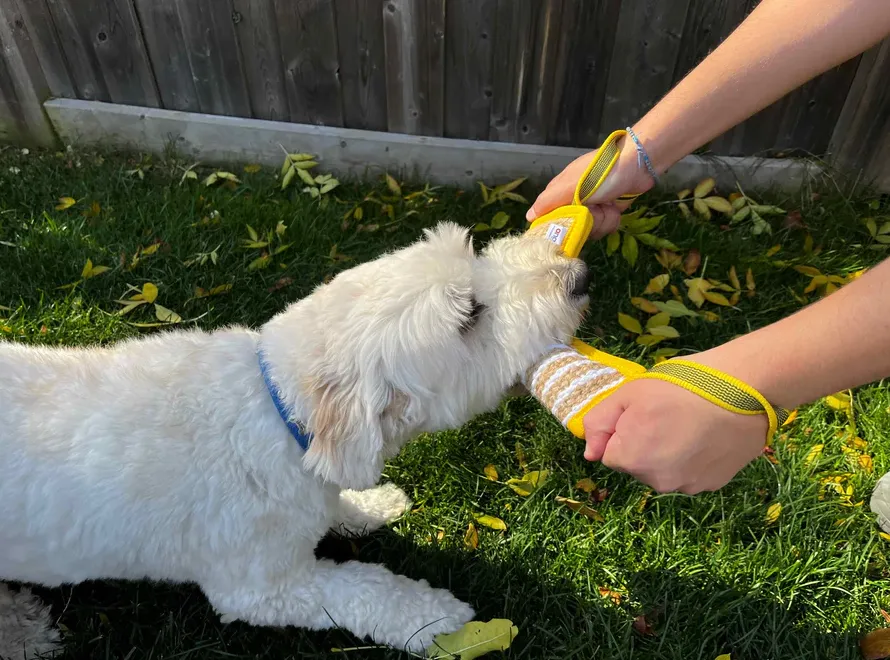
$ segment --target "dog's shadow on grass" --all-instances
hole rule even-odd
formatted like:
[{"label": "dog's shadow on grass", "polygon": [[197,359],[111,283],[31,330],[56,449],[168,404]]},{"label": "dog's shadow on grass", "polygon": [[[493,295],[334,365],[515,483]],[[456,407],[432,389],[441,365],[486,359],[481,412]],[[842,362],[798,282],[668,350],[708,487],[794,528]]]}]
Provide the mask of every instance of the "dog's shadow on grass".
[{"label": "dog's shadow on grass", "polygon": [[[422,546],[387,529],[357,539],[327,536],[318,547],[317,555],[337,561],[355,560],[383,564],[398,573],[447,589],[476,608],[476,619],[509,618],[521,629],[507,657],[532,659],[597,658],[664,658],[712,660],[722,653],[732,653],[733,660],[803,657],[859,658],[854,635],[819,633],[807,620],[807,614],[802,607],[784,607],[762,596],[728,585],[710,575],[684,576],[669,570],[649,570],[632,574],[625,580],[627,591],[618,604],[600,594],[595,583],[585,590],[554,575],[553,571],[511,555],[493,563],[460,548]],[[342,630],[311,632],[292,628],[282,629],[258,628],[239,623],[223,626],[197,587],[136,582],[89,582],[72,588],[35,590],[59,613],[66,639],[65,658],[276,658],[408,658],[394,650],[369,648],[367,643]],[[651,629],[633,620],[642,614]],[[347,649],[365,647],[336,653],[333,648]]]}]

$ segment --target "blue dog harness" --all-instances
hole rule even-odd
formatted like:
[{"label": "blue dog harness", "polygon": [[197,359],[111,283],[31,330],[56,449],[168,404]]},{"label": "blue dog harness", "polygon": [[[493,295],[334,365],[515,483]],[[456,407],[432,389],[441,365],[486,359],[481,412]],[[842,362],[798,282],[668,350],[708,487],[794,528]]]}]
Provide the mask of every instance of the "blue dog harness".
[{"label": "blue dog harness", "polygon": [[269,366],[261,350],[258,349],[257,354],[260,368],[267,390],[278,413],[297,443],[304,452],[307,451],[312,440],[312,434],[304,432],[298,424],[292,420],[292,412],[283,402],[279,388],[272,382],[269,372]]}]

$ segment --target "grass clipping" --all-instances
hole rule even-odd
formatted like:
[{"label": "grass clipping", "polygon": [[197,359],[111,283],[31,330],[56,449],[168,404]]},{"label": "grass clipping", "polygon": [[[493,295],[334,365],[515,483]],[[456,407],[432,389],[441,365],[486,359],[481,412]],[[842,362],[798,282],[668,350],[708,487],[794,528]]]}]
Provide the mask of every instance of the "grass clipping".
[{"label": "grass clipping", "polygon": [[504,619],[493,619],[487,622],[472,621],[466,624],[457,632],[436,637],[432,645],[427,651],[427,657],[433,659],[449,659],[472,660],[493,651],[503,651],[509,648],[519,631],[517,626],[513,625],[512,621]]}]

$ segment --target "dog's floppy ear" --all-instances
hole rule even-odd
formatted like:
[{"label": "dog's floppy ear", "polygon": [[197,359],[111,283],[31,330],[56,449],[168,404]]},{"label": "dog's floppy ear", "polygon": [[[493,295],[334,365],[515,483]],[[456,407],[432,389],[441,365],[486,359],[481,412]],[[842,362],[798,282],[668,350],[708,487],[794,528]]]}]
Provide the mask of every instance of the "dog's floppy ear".
[{"label": "dog's floppy ear", "polygon": [[378,388],[371,392],[363,392],[358,384],[363,380],[358,377],[348,384],[336,379],[326,378],[310,384],[313,411],[308,422],[313,438],[304,459],[304,465],[319,476],[344,488],[359,490],[373,487],[381,477],[384,465],[385,434],[393,431],[393,415],[399,416],[404,396],[388,387]]}]

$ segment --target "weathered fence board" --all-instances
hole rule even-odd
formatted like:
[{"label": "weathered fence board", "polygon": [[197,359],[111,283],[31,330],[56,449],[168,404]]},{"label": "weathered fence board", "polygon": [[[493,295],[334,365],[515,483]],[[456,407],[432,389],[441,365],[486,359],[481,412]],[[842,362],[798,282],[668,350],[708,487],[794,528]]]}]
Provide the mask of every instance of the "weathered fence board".
[{"label": "weathered fence board", "polygon": [[[731,32],[758,0],[354,0],[0,0],[17,45],[0,63],[0,105],[5,139],[46,132],[34,102],[48,96],[99,100],[186,111],[420,135],[594,148],[608,132],[636,121]],[[887,177],[876,145],[885,145],[890,100],[883,51],[878,48],[815,79],[707,145],[712,154],[738,156],[805,152],[822,155],[841,149],[836,161],[874,178]]]},{"label": "weathered fence board", "polygon": [[290,119],[295,122],[339,126],[343,125],[342,101],[338,69],[336,31],[332,0],[274,0],[275,15],[279,31],[286,89],[290,110]]},{"label": "weathered fence board", "polygon": [[60,43],[78,93],[82,98],[123,103],[137,103],[150,107],[157,107],[160,102],[139,26],[131,0],[48,0],[48,4]]},{"label": "weathered fence board", "polygon": [[148,53],[154,65],[154,72],[160,97],[163,107],[170,109],[195,112],[201,109],[189,61],[188,50],[183,33],[176,0],[135,0]]},{"label": "weathered fence board", "polygon": [[272,0],[233,0],[234,20],[242,55],[242,62],[254,117],[263,119],[285,121],[289,118],[289,106],[285,87],[278,28]]},{"label": "weathered fence board", "polygon": [[886,40],[862,56],[852,85],[832,136],[829,149],[836,165],[848,171],[861,173],[866,182],[874,181],[883,190],[890,191],[890,83],[890,40]]},{"label": "weathered fence board", "polygon": [[16,5],[10,3],[0,6],[0,139],[46,146],[54,144],[55,138],[51,126],[43,110],[42,103],[49,95],[48,85],[42,73],[34,45],[30,37],[23,18]]},{"label": "weathered fence board", "polygon": [[480,140],[488,140],[491,113],[492,85],[492,44],[494,40],[497,0],[449,0],[446,6],[445,90],[444,134],[448,137],[458,137]]},{"label": "weathered fence board", "polygon": [[[200,112],[246,117],[251,116],[250,98],[241,62],[239,45],[233,22],[234,11],[230,0],[175,0],[186,46],[186,51],[198,101]],[[160,60],[155,58],[155,66],[163,65],[163,55]]]},{"label": "weathered fence board", "polygon": [[383,16],[385,0],[338,0],[335,4],[341,87],[342,91],[344,126],[348,128],[383,131],[387,130],[386,83]]},{"label": "weathered fence board", "polygon": [[432,136],[442,136],[444,131],[444,94],[445,0],[387,0],[384,10],[384,39],[386,58],[386,76],[388,127],[393,132]]},{"label": "weathered fence board", "polygon": [[674,0],[668,3],[661,0],[640,0],[632,2],[625,0],[621,6],[616,32],[616,40],[605,95],[601,139],[612,130],[623,128],[639,119],[670,89],[678,57],[689,0]]}]

